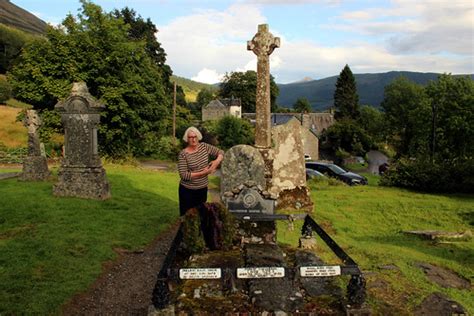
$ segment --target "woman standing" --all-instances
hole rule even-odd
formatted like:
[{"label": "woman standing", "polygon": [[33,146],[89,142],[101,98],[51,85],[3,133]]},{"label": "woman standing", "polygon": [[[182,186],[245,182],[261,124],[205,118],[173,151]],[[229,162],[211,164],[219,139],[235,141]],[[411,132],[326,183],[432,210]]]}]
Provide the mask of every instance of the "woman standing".
[{"label": "woman standing", "polygon": [[[196,127],[190,127],[184,132],[183,140],[187,143],[187,147],[180,152],[178,162],[178,170],[180,177],[179,194],[180,216],[184,215],[188,209],[198,206],[207,201],[208,181],[208,175],[214,172],[222,161],[224,152],[216,147],[205,143],[199,143],[202,139],[202,135]],[[209,156],[216,158],[209,163]]]}]

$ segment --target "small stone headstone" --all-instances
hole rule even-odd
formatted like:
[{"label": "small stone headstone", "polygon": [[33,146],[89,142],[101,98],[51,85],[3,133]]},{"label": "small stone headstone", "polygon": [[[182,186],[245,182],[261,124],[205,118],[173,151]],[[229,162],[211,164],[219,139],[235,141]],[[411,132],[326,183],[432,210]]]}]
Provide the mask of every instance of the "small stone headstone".
[{"label": "small stone headstone", "polygon": [[228,150],[225,154],[221,169],[222,174],[221,181],[221,193],[223,196],[227,194],[245,183],[252,182],[255,186],[259,186],[263,189],[266,187],[265,176],[264,177],[265,163],[259,151],[253,147],[248,145],[237,145]]},{"label": "small stone headstone", "polygon": [[20,180],[25,181],[35,181],[47,179],[50,175],[47,164],[47,158],[42,153],[38,130],[42,123],[38,113],[34,110],[27,110],[24,124],[28,129],[28,155],[23,162],[23,171],[20,177]]},{"label": "small stone headstone", "polygon": [[61,120],[63,124],[65,132],[64,157],[58,175],[58,183],[54,185],[53,190],[54,195],[59,196],[68,196],[98,199],[106,199],[110,197],[110,190],[108,181],[98,153],[97,131],[100,119],[100,110],[105,106],[96,100],[93,96],[89,94],[86,84],[82,82],[80,83],[74,83],[70,95],[66,100],[58,102],[55,106],[61,113]]}]

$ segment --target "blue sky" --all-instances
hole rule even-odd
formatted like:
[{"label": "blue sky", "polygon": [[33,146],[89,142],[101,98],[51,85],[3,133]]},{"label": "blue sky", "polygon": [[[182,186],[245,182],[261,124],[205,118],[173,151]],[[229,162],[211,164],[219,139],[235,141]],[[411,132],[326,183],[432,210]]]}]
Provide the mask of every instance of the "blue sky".
[{"label": "blue sky", "polygon": [[[267,23],[272,33],[281,38],[281,47],[275,50],[271,56],[271,72],[279,83],[295,82],[307,77],[318,79],[339,74],[345,64],[349,64],[354,73],[371,73],[399,70],[461,74],[474,73],[474,0],[399,0],[385,1],[367,0],[363,1],[349,0],[241,0],[231,1],[209,0],[205,1],[189,0],[139,0],[129,1],[95,0],[105,11],[128,6],[145,18],[150,18],[158,27],[157,37],[167,53],[167,61],[173,70],[174,74],[206,83],[216,83],[226,72],[256,70],[256,59],[252,52],[246,50],[246,42],[256,34],[258,24]],[[45,21],[54,24],[60,23],[67,13],[77,14],[80,5],[79,1],[61,0],[10,0],[15,4],[35,14]]]}]

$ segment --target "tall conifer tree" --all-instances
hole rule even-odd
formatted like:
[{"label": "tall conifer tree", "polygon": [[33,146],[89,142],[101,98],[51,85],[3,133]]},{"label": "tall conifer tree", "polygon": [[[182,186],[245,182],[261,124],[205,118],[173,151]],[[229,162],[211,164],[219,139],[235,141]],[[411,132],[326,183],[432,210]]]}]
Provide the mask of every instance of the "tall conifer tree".
[{"label": "tall conifer tree", "polygon": [[355,79],[349,66],[346,64],[344,68],[341,72],[338,78],[336,83],[336,87],[334,95],[334,105],[336,109],[335,118],[339,120],[345,118],[353,119],[357,119],[359,115],[359,97],[358,97]]}]

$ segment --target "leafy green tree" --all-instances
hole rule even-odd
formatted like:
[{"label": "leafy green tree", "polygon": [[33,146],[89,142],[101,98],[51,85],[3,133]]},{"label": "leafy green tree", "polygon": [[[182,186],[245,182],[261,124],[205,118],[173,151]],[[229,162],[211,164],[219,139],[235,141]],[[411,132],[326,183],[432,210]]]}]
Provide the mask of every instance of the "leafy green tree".
[{"label": "leafy green tree", "polygon": [[342,119],[346,118],[357,119],[359,115],[359,98],[357,92],[356,82],[350,67],[346,64],[339,76],[336,83],[336,88],[334,94],[334,105],[336,109],[335,116],[336,119]]},{"label": "leafy green tree", "polygon": [[374,142],[384,142],[385,140],[386,130],[384,118],[384,114],[381,111],[374,107],[365,105],[360,108],[360,115],[357,121],[360,125],[367,133],[371,137]]},{"label": "leafy green tree", "polygon": [[170,134],[171,121],[170,112],[172,95],[168,93],[168,86],[163,79],[166,75],[167,69],[152,58],[146,48],[146,41],[131,39],[129,32],[131,27],[111,13],[106,13],[98,6],[86,0],[82,0],[82,11],[77,17],[68,15],[59,28],[49,28],[45,39],[39,39],[25,46],[17,64],[11,71],[12,84],[16,98],[31,104],[38,110],[52,109],[59,99],[66,97],[69,93],[72,82],[85,81],[93,95],[107,106],[102,115],[99,133],[99,143],[103,152],[112,156],[120,156],[130,154],[140,155],[147,151],[145,141],[150,133],[155,133],[159,136]]},{"label": "leafy green tree", "polygon": [[312,109],[311,105],[307,99],[308,98],[298,98],[296,102],[293,105],[294,110],[297,112],[303,113],[306,112],[308,113],[312,111]]},{"label": "leafy green tree", "polygon": [[12,94],[12,90],[11,86],[8,82],[5,76],[1,75],[0,76],[0,104],[6,103],[5,102],[9,99],[10,99]]},{"label": "leafy green tree", "polygon": [[199,91],[196,98],[196,104],[198,109],[200,110],[210,102],[215,99],[215,95],[213,91],[209,89],[204,88]]},{"label": "leafy green tree", "polygon": [[426,92],[430,100],[431,113],[430,152],[431,156],[440,160],[451,159],[463,159],[467,157],[474,157],[474,81],[467,77],[453,77],[452,75],[444,74],[439,76],[437,81],[430,82],[426,88]]},{"label": "leafy green tree", "polygon": [[384,95],[384,99],[381,104],[382,107],[385,112],[385,119],[393,145],[395,146],[397,152],[397,156],[410,156],[415,157],[422,153],[426,154],[428,150],[430,123],[430,112],[429,101],[423,87],[411,81],[404,77],[400,77],[385,87]]},{"label": "leafy green tree", "polygon": [[[254,113],[255,111],[256,94],[257,84],[257,73],[254,71],[248,71],[246,72],[231,72],[230,74],[226,74],[223,81],[220,85],[219,96],[223,98],[229,98],[233,97],[241,99],[242,111],[244,113]],[[276,107],[276,99],[279,93],[279,89],[272,76],[270,76],[270,88],[271,110],[273,111]]]},{"label": "leafy green tree", "polygon": [[12,67],[14,63],[16,58],[20,55],[21,50],[25,44],[34,39],[40,37],[35,35],[29,34],[20,30],[12,28],[2,24],[0,24],[0,73],[4,74]]},{"label": "leafy green tree", "polygon": [[[172,74],[172,70],[166,63],[166,54],[160,43],[157,40],[156,35],[158,32],[157,28],[149,18],[145,20],[132,9],[127,7],[120,10],[116,10],[112,13],[117,19],[121,19],[129,26],[128,33],[129,39],[136,41],[145,41],[145,50],[148,55],[161,70],[162,74],[161,78],[163,84],[166,88],[168,93],[173,92],[173,84],[170,79]],[[182,101],[180,92],[185,92],[179,90],[180,87],[178,85],[178,93],[180,101]],[[178,102],[179,104],[184,106],[187,103]]]},{"label": "leafy green tree", "polygon": [[243,119],[238,118],[231,116],[225,116],[217,122],[216,131],[217,136],[220,146],[224,149],[230,148],[235,145],[242,144],[254,144],[254,135],[253,128],[249,122]]},{"label": "leafy green tree", "polygon": [[322,147],[327,149],[334,154],[338,151],[342,150],[350,154],[364,156],[366,152],[370,150],[373,144],[371,138],[365,130],[354,120],[346,118],[338,121],[327,129],[323,134],[322,137],[323,142]]}]

